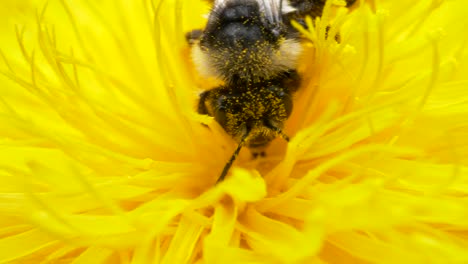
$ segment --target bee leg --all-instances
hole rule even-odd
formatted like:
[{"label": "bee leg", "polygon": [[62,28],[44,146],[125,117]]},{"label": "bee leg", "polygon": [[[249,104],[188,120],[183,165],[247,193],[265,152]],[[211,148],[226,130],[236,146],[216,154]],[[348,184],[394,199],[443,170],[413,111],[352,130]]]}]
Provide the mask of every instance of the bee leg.
[{"label": "bee leg", "polygon": [[[313,18],[322,16],[323,9],[325,5],[326,0],[290,0],[291,5],[296,8],[296,12],[288,15],[288,20],[296,20],[302,26],[307,29],[307,25],[304,21],[304,16],[310,16]],[[357,0],[346,0],[346,5],[349,9]],[[337,43],[341,43],[341,38],[339,32],[334,36],[334,38]],[[330,26],[327,26],[326,31],[326,38],[328,38],[328,33],[330,30]]]},{"label": "bee leg", "polygon": [[185,37],[188,44],[191,45],[195,44],[201,37],[203,33],[203,31],[199,29],[195,29],[197,30],[193,30],[185,34]]},{"label": "bee leg", "polygon": [[[308,15],[312,16],[312,18],[314,18],[322,15],[322,12],[325,5],[326,0],[290,0],[290,4],[295,8],[296,8],[296,14],[302,17]],[[346,0],[347,7],[349,7],[353,5],[356,1],[357,0]]]},{"label": "bee leg", "polygon": [[295,8],[296,8],[296,14],[300,16],[311,15],[313,18],[321,15],[323,8],[325,4],[325,0],[290,0],[290,4]]}]

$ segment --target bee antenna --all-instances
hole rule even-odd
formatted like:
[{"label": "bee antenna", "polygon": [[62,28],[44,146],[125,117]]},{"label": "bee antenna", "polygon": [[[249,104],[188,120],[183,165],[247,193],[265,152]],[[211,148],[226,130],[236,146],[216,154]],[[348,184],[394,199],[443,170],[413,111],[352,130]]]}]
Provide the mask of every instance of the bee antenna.
[{"label": "bee antenna", "polygon": [[289,142],[290,140],[289,136],[284,133],[281,128],[278,127],[272,124],[270,123],[272,122],[265,122],[265,126],[270,129],[277,133],[282,138],[286,141]]},{"label": "bee antenna", "polygon": [[285,141],[289,142],[290,140],[289,136],[284,133],[280,128],[276,128],[276,126],[273,130],[281,136]]},{"label": "bee antenna", "polygon": [[223,170],[216,183],[218,183],[224,180],[227,175],[227,174],[233,163],[236,159],[241,149],[245,143],[248,136],[250,132],[250,130],[249,130],[242,136],[241,140],[236,149],[232,155],[230,159],[226,164],[223,169]]}]

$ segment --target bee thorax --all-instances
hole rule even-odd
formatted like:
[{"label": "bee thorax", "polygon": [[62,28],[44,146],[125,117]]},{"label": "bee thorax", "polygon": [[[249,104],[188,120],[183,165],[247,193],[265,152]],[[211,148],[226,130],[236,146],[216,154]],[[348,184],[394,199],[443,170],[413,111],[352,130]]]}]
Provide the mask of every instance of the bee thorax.
[{"label": "bee thorax", "polygon": [[228,81],[239,78],[247,82],[257,82],[262,79],[267,79],[273,77],[279,73],[296,68],[298,57],[301,51],[301,47],[297,34],[292,34],[286,30],[287,26],[279,22],[271,23],[261,11],[257,1],[231,1],[211,13],[208,23],[199,40],[192,50],[192,56],[200,73],[205,76],[213,76]]}]

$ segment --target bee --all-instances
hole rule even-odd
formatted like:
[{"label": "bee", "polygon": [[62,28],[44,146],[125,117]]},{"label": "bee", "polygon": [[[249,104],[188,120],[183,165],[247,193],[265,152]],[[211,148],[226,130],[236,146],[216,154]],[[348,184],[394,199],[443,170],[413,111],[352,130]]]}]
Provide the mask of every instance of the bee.
[{"label": "bee", "polygon": [[[198,113],[212,116],[238,144],[236,149],[222,171],[217,182],[223,181],[243,146],[250,148],[254,157],[265,155],[265,149],[272,140],[279,136],[289,142],[289,138],[283,131],[284,124],[292,112],[293,104],[293,95],[300,87],[301,79],[296,69],[298,60],[302,50],[300,33],[291,24],[292,19],[304,25],[303,18],[307,16],[317,17],[322,14],[326,0],[284,0],[215,0],[208,18],[208,22],[203,30],[193,30],[185,36],[191,47],[192,58],[199,72],[205,76],[214,76],[224,81],[223,85],[201,93],[198,105]],[[347,0],[347,6],[352,5],[356,0]]]}]

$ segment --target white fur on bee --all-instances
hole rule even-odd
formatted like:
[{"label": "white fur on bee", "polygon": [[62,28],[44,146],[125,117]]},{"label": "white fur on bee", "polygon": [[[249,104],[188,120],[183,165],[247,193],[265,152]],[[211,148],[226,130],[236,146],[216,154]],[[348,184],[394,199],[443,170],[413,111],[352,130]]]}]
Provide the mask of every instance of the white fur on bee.
[{"label": "white fur on bee", "polygon": [[[299,57],[302,51],[302,47],[299,41],[295,39],[285,39],[280,42],[279,48],[277,50],[273,50],[269,56],[270,60],[264,60],[264,64],[256,70],[257,77],[266,78],[272,77],[284,71],[296,68]],[[193,46],[191,52],[192,58],[197,69],[200,75],[204,77],[209,77],[222,78],[225,74],[220,69],[219,65],[220,61],[217,58],[221,55],[212,54],[216,51],[203,51],[198,43]],[[235,60],[235,56],[229,60]]]}]

